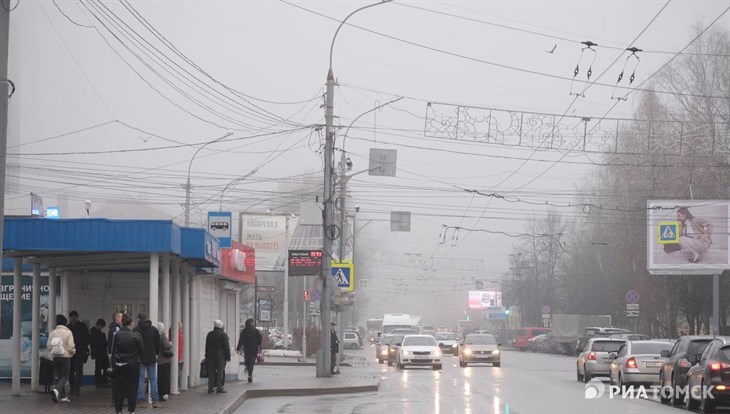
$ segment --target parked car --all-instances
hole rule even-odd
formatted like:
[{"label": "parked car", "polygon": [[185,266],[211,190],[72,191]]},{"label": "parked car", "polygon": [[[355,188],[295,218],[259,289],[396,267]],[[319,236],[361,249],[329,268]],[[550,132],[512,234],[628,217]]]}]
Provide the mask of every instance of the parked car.
[{"label": "parked car", "polygon": [[404,369],[406,366],[413,365],[419,366],[430,365],[434,371],[442,369],[442,353],[434,337],[430,335],[406,335],[403,339],[402,343],[396,354],[398,369]]},{"label": "parked car", "polygon": [[[687,373],[693,364],[688,360],[688,356],[701,354],[714,338],[711,336],[702,336],[686,335],[680,337],[669,352],[662,352],[662,356],[668,358],[662,366],[660,373],[660,386],[669,386],[673,390],[686,386],[687,382]],[[680,392],[674,391],[671,395],[671,401],[665,398],[665,393],[661,393],[661,399],[663,403],[670,402],[674,405],[684,405],[684,395]]]},{"label": "parked car", "polygon": [[495,367],[501,367],[501,354],[499,348],[500,345],[493,334],[480,334],[472,333],[466,335],[459,345],[458,353],[460,366],[463,368],[467,367],[469,363],[490,363]]},{"label": "parked car", "polygon": [[584,330],[583,335],[579,337],[576,341],[575,345],[576,353],[580,353],[584,351],[587,343],[589,339],[594,338],[608,338],[612,335],[619,334],[631,334],[631,332],[627,330],[618,328],[608,327],[586,327]]},{"label": "parked car", "polygon": [[389,345],[388,346],[388,351],[387,366],[391,366],[395,363],[396,359],[396,355],[398,350],[402,344],[403,339],[405,335],[399,334],[395,334],[397,335],[393,335]]},{"label": "parked car", "polygon": [[359,330],[350,329],[346,329],[343,333],[344,333],[346,337],[348,333],[353,333],[358,336],[357,337],[358,343],[358,348],[351,348],[354,349],[358,349],[363,347],[364,346],[364,342],[363,337],[359,331]]},{"label": "parked car", "polygon": [[616,353],[625,342],[623,340],[604,338],[591,338],[577,358],[576,371],[578,381],[589,382],[593,377],[600,376],[609,376],[612,359],[608,356],[612,353]]},{"label": "parked car", "polygon": [[529,341],[530,339],[540,335],[546,334],[551,332],[551,328],[537,327],[524,327],[517,330],[515,334],[512,342],[514,347],[519,350],[522,351],[529,349]]},{"label": "parked car", "polygon": [[343,334],[343,338],[342,342],[343,346],[343,349],[347,349],[356,350],[362,348],[362,341],[359,336],[356,332],[348,331],[344,331]]},{"label": "parked car", "polygon": [[653,339],[646,335],[638,334],[633,334],[619,333],[617,334],[613,334],[608,337],[611,339],[621,339],[627,341],[638,341],[649,340]]},{"label": "parked car", "polygon": [[388,358],[388,347],[394,336],[386,334],[381,336],[379,342],[375,346],[375,356],[379,363],[384,363]]},{"label": "parked car", "polygon": [[[687,375],[688,395],[686,399],[686,405],[689,410],[699,408],[701,413],[715,412],[717,405],[725,406],[730,405],[730,337],[716,337],[705,349],[701,355],[689,355],[690,363],[697,362],[690,369]],[[706,394],[701,391],[705,387],[712,387],[713,398],[705,398]]]},{"label": "parked car", "polygon": [[532,352],[544,352],[545,346],[544,344],[548,338],[548,334],[541,334],[531,338],[527,340],[527,348]]},{"label": "parked car", "polygon": [[458,351],[458,344],[454,334],[450,332],[440,332],[433,335],[437,342],[439,347],[443,353],[453,354],[456,355]]},{"label": "parked car", "polygon": [[627,341],[622,345],[617,353],[613,353],[608,356],[613,360],[610,369],[610,383],[617,386],[639,384],[655,385],[659,384],[659,373],[664,362],[668,358],[660,356],[662,351],[669,351],[672,345],[668,342],[644,340],[637,341]]}]

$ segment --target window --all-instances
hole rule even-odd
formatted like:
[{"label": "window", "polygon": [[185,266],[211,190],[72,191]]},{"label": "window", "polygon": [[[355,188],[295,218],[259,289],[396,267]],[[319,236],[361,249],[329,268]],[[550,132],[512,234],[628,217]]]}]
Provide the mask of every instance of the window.
[{"label": "window", "polygon": [[628,345],[623,345],[620,349],[618,353],[618,357],[622,357],[627,355],[628,351]]},{"label": "window", "polygon": [[693,341],[689,343],[689,350],[686,355],[700,354],[708,347],[711,341],[711,340],[707,339],[709,340],[699,340]]},{"label": "window", "polygon": [[590,351],[601,352],[617,352],[624,343],[619,341],[593,341]]},{"label": "window", "polygon": [[455,337],[453,333],[439,333],[435,335],[435,339],[438,340],[455,340]]},{"label": "window", "polygon": [[640,342],[632,344],[632,354],[636,355],[639,354],[654,354],[659,355],[662,350],[666,350],[670,344]]},{"label": "window", "polygon": [[730,361],[730,346],[724,346],[719,350],[717,354],[717,358],[723,361]]},{"label": "window", "polygon": [[434,338],[429,336],[410,336],[404,338],[403,342],[403,346],[437,346],[436,342]]},{"label": "window", "polygon": [[670,351],[670,356],[674,357],[674,356],[678,355],[683,352],[683,349],[687,342],[681,339],[674,345],[674,346],[671,352]]},{"label": "window", "polygon": [[496,340],[493,335],[467,335],[465,342],[466,345],[486,345],[497,344]]},{"label": "window", "polygon": [[391,336],[383,336],[385,337],[381,337],[380,343],[383,345],[389,345],[392,341],[393,337]]}]

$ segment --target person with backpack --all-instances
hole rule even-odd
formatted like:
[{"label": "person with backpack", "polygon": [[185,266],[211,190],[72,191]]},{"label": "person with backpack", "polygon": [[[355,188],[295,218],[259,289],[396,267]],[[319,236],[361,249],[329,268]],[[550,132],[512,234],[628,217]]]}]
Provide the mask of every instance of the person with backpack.
[{"label": "person with backpack", "polygon": [[253,318],[250,318],[245,321],[245,328],[241,331],[236,349],[239,354],[243,351],[244,357],[244,362],[248,375],[248,383],[254,382],[252,376],[258,353],[262,343],[262,333],[255,327]]},{"label": "person with backpack", "polygon": [[107,353],[107,340],[103,330],[106,325],[105,319],[98,319],[94,327],[91,328],[90,333],[90,353],[91,359],[95,361],[95,383],[97,388],[107,388],[109,385],[105,374],[107,369],[109,368],[109,356]]},{"label": "person with backpack", "polygon": [[158,386],[156,369],[157,361],[157,356],[160,352],[161,346],[160,333],[148,318],[146,313],[142,312],[138,314],[138,323],[134,330],[140,334],[142,338],[144,347],[141,357],[141,363],[138,382],[137,399],[141,401],[145,400],[146,389],[145,382],[145,373],[150,383],[150,391],[153,407],[159,408],[159,401]]},{"label": "person with backpack", "polygon": [[49,354],[53,359],[54,377],[57,378],[55,385],[51,391],[51,395],[53,402],[58,403],[59,401],[67,403],[70,402],[65,389],[66,383],[69,378],[71,362],[71,358],[75,355],[76,350],[73,335],[71,331],[66,325],[68,321],[64,315],[56,315],[56,328],[48,335],[47,347]]},{"label": "person with backpack", "polygon": [[69,382],[71,389],[71,394],[77,395],[81,395],[80,390],[83,379],[83,366],[88,361],[89,353],[89,328],[84,322],[80,321],[78,312],[74,310],[69,313],[69,319],[68,327],[72,333],[76,348],[76,352],[71,359],[71,367],[70,371]]},{"label": "person with backpack", "polygon": [[114,377],[112,391],[113,399],[116,413],[121,414],[124,403],[124,399],[127,399],[129,413],[134,413],[136,408],[137,401],[138,381],[140,374],[140,364],[144,346],[142,336],[137,332],[130,329],[133,322],[132,317],[123,313],[121,320],[121,328],[113,335],[112,350],[112,362]]}]

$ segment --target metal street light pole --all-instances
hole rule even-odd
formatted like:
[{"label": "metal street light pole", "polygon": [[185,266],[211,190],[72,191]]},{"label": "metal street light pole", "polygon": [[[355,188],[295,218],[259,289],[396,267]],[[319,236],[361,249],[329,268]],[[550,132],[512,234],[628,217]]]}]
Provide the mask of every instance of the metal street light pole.
[{"label": "metal street light pole", "polygon": [[191,181],[190,177],[192,164],[194,160],[200,151],[207,146],[214,143],[222,140],[232,135],[232,132],[228,132],[228,133],[220,137],[205,143],[198,148],[193,155],[190,161],[187,173],[186,190],[185,215],[184,223],[185,227],[189,227],[190,223],[190,203]]},{"label": "metal street light pole", "polygon": [[330,359],[331,347],[329,335],[327,335],[331,319],[330,310],[330,303],[332,291],[331,284],[327,283],[331,272],[330,260],[332,256],[333,239],[337,236],[334,226],[333,188],[334,116],[334,86],[335,80],[332,66],[333,58],[333,50],[337,35],[349,18],[360,11],[391,1],[385,0],[380,2],[368,5],[357,9],[344,18],[337,28],[333,36],[330,47],[328,72],[326,84],[325,139],[325,150],[324,159],[325,163],[324,178],[323,244],[323,249],[325,253],[322,270],[323,292],[320,309],[321,315],[321,349],[317,357],[316,377],[330,377],[332,368]]},{"label": "metal street light pole", "polygon": [[242,176],[238,177],[226,184],[226,185],[221,192],[219,204],[219,211],[222,211],[222,207],[224,195],[226,191],[228,191],[230,186],[237,184],[243,181],[252,175],[258,172],[258,169],[253,169],[253,170],[246,174]]}]

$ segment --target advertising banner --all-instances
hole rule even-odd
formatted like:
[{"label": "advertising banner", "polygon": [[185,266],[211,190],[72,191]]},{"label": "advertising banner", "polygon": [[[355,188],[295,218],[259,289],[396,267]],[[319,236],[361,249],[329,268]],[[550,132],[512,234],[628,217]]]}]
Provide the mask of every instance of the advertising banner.
[{"label": "advertising banner", "polygon": [[647,235],[647,268],[651,274],[717,274],[730,268],[730,238],[728,234],[730,202],[717,200],[649,200],[648,204]]},{"label": "advertising banner", "polygon": [[263,214],[256,214],[240,213],[241,233],[240,242],[253,247],[256,253],[256,266],[258,271],[282,271],[286,262],[287,255],[286,236],[286,216],[282,216]]},{"label": "advertising banner", "polygon": [[469,308],[477,310],[485,310],[491,308],[502,307],[502,291],[469,291]]},{"label": "advertising banner", "polygon": [[228,279],[239,281],[250,284],[254,284],[256,277],[256,251],[250,246],[233,241],[231,247],[221,249],[221,275]]}]

